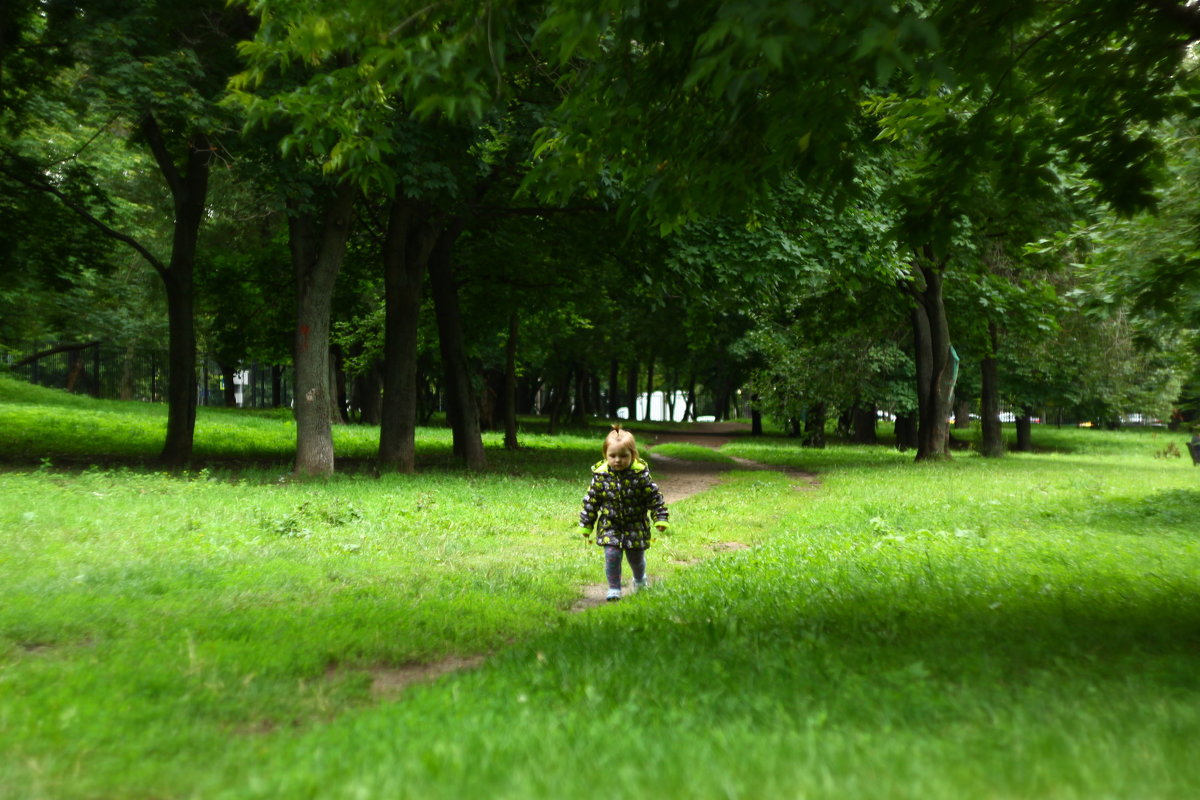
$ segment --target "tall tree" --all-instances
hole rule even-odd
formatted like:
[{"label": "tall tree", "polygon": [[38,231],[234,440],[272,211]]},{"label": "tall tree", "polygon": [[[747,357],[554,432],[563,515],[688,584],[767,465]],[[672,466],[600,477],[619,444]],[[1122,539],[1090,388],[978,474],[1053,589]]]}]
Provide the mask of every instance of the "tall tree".
[{"label": "tall tree", "polygon": [[[122,119],[133,133],[129,140],[147,148],[171,197],[172,234],[168,257],[161,257],[129,234],[116,229],[73,199],[71,189],[61,186],[62,173],[7,152],[4,171],[30,189],[52,193],[106,235],[136,249],[161,277],[165,289],[170,327],[169,342],[168,425],[161,460],[171,466],[181,466],[190,460],[195,419],[196,375],[193,281],[199,230],[205,216],[209,174],[226,121],[217,104],[235,64],[234,42],[252,31],[248,17],[220,2],[202,2],[184,6],[164,0],[139,0],[133,3],[58,3],[38,32],[53,50],[62,50],[61,42],[68,40],[80,97],[88,115]],[[62,102],[75,102],[77,98],[64,95]],[[61,75],[56,85],[67,86]],[[111,126],[96,135],[117,130]]]},{"label": "tall tree", "polygon": [[980,179],[1015,188],[1050,180],[1045,167],[1056,152],[1082,164],[1104,199],[1125,210],[1146,202],[1157,148],[1141,127],[1169,113],[1185,44],[1196,37],[1198,11],[1188,3],[1146,2],[1130,7],[1123,2],[981,4],[948,0],[917,7],[864,2],[780,6],[768,2],[661,4],[604,3],[599,10],[566,0],[553,5],[541,37],[567,58],[583,56],[559,115],[545,133],[541,176],[560,192],[572,191],[591,174],[607,171],[642,189],[642,205],[668,228],[705,208],[741,202],[788,169],[811,181],[833,173],[847,179],[846,163],[864,148],[855,146],[859,104],[867,90],[894,90],[899,99],[884,122],[885,131],[913,133],[920,141],[908,170],[898,241],[913,254],[911,280],[923,421],[918,458],[946,457],[942,416],[948,409],[951,342],[941,293],[957,227],[971,210]]},{"label": "tall tree", "polygon": [[[302,150],[329,175],[396,199],[396,214],[404,214],[404,203],[428,201],[407,179],[420,174],[420,166],[397,163],[412,151],[412,126],[405,124],[411,114],[422,120],[479,120],[504,90],[505,44],[513,7],[502,3],[482,8],[467,2],[397,9],[396,5],[375,0],[313,4],[302,8],[281,0],[254,0],[246,4],[260,20],[259,35],[242,47],[248,69],[234,81],[235,93],[255,121],[282,121],[286,132],[280,142],[282,150]],[[394,232],[388,247],[406,241],[404,256],[394,249],[388,257],[388,287],[402,294],[387,301],[391,311],[388,360],[409,362],[384,369],[401,370],[386,381],[392,392],[403,392],[415,384],[411,354],[411,322],[397,317],[415,311],[421,267],[435,230],[418,229]],[[385,394],[385,430],[380,434],[383,463],[411,470],[412,401]],[[410,260],[407,250],[410,232],[423,240]],[[482,453],[482,441],[477,437],[466,449]]]}]

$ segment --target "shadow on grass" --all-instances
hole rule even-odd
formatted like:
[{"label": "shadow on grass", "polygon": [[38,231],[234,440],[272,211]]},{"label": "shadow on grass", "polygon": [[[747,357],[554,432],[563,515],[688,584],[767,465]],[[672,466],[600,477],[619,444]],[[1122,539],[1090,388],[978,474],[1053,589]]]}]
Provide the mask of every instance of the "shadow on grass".
[{"label": "shadow on grass", "polygon": [[[483,470],[469,471],[453,452],[452,444],[447,443],[419,444],[416,459],[416,473],[433,472],[463,474],[553,475],[560,472],[580,473],[598,459],[595,446],[586,442],[565,442],[554,446],[524,447],[512,452],[496,445],[487,447],[488,466]],[[166,472],[153,454],[119,455],[54,451],[34,454],[0,453],[0,472],[36,469],[52,472],[76,473],[89,469],[120,470],[149,473]],[[294,453],[232,456],[197,451],[186,468],[168,471],[181,477],[188,477],[204,470],[214,477],[275,479],[292,474]],[[336,475],[363,478],[378,477],[388,470],[381,470],[377,459],[370,457],[336,456]]]},{"label": "shadow on grass", "polygon": [[1088,516],[1090,527],[1130,535],[1145,535],[1148,527],[1152,526],[1156,529],[1168,528],[1177,533],[1185,533],[1189,538],[1200,539],[1200,488],[1163,490],[1146,497],[1138,497],[1134,499],[1112,499],[1097,503]]},{"label": "shadow on grass", "polygon": [[792,707],[796,711],[823,708],[840,718],[904,718],[928,721],[939,715],[953,717],[984,706],[998,711],[1031,686],[1040,686],[1066,704],[1078,699],[1075,694],[1103,683],[1130,702],[1160,702],[1162,693],[1200,692],[1200,596],[1149,586],[1133,597],[1112,593],[1079,593],[1066,585],[1050,593],[1012,590],[999,599],[947,588],[898,589],[895,583],[857,591],[831,591],[829,586],[790,587],[783,575],[764,575],[752,556],[715,560],[620,610],[622,614],[601,615],[556,641],[549,637],[532,645],[537,651],[566,661],[561,671],[587,673],[602,694],[618,705],[631,694],[627,675],[670,676],[660,687],[684,699],[696,714],[716,716],[739,709]]}]

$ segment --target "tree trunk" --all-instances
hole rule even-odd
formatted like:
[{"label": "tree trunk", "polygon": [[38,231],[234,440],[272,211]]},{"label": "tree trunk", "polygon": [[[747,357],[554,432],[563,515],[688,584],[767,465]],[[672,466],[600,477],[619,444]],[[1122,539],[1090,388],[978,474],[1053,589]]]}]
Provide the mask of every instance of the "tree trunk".
[{"label": "tree trunk", "polygon": [[997,362],[996,358],[998,346],[998,330],[995,323],[989,323],[989,332],[991,346],[989,352],[981,363],[981,436],[980,453],[986,457],[1002,457],[1004,450],[1004,444],[999,416],[999,390]]},{"label": "tree trunk", "polygon": [[382,399],[383,378],[384,372],[382,363],[376,360],[364,373],[356,377],[354,383],[355,404],[359,407],[361,423],[368,425],[382,425],[383,406]]},{"label": "tree trunk", "polygon": [[626,389],[628,408],[627,420],[636,422],[638,418],[637,409],[639,365],[637,361],[633,361],[628,366],[626,377]]},{"label": "tree trunk", "polygon": [[295,380],[294,406],[297,429],[297,446],[294,473],[298,475],[328,475],[334,472],[334,457],[330,408],[331,404],[329,333],[333,290],[344,256],[356,191],[349,183],[332,188],[319,223],[314,212],[300,209],[301,200],[289,198],[289,242],[297,292],[297,306],[294,348]]},{"label": "tree trunk", "polygon": [[78,215],[108,236],[133,248],[152,266],[163,281],[167,302],[169,332],[168,339],[168,413],[166,434],[159,460],[166,467],[181,467],[190,460],[193,442],[197,388],[194,319],[193,275],[199,230],[204,216],[212,151],[204,134],[194,134],[187,144],[184,168],[182,173],[168,149],[153,114],[145,114],[139,125],[172,196],[174,218],[171,257],[166,265],[134,238],[115,230],[42,176],[32,177],[6,172],[11,177],[32,189],[52,194]]},{"label": "tree trunk", "polygon": [[510,315],[508,337],[505,350],[505,368],[503,398],[505,426],[504,446],[506,450],[519,450],[516,413],[517,395],[516,357],[518,345],[519,319],[517,312],[513,311]]},{"label": "tree trunk", "polygon": [[329,368],[330,404],[329,412],[331,425],[341,425],[349,423],[346,412],[345,374],[341,367],[341,360],[338,348],[331,348],[328,359]]},{"label": "tree trunk", "polygon": [[954,423],[953,427],[960,430],[970,428],[970,409],[972,405],[970,398],[960,398],[956,397],[953,404],[954,414]]},{"label": "tree trunk", "polygon": [[502,426],[501,420],[504,413],[503,406],[505,372],[503,368],[496,368],[492,367],[483,370],[480,376],[482,380],[482,392],[478,399],[480,423],[482,430],[496,430]]},{"label": "tree trunk", "polygon": [[432,251],[429,261],[431,284],[439,332],[439,342],[445,373],[447,412],[452,428],[455,453],[469,470],[486,468],[486,457],[482,442],[477,405],[472,386],[452,261],[453,245],[462,229],[462,222],[456,222],[441,233]]},{"label": "tree trunk", "polygon": [[1015,418],[1016,436],[1016,441],[1015,450],[1019,452],[1032,452],[1031,423],[1032,409],[1025,406]]},{"label": "tree trunk", "polygon": [[914,260],[915,280],[907,289],[916,302],[912,315],[916,358],[918,409],[917,451],[916,460],[941,460],[949,458],[948,442],[952,395],[957,375],[957,361],[952,358],[948,322],[945,312],[942,288],[942,265],[933,261],[931,251],[927,247],[924,256]]},{"label": "tree trunk", "polygon": [[852,442],[859,444],[877,444],[876,428],[877,420],[877,414],[874,406],[866,406],[855,404],[851,414]]},{"label": "tree trunk", "polygon": [[385,327],[383,382],[383,399],[380,422],[379,459],[381,469],[391,469],[403,473],[415,472],[415,437],[418,407],[418,334],[422,287],[431,252],[438,239],[436,224],[425,207],[410,200],[398,198],[391,205],[384,247]]},{"label": "tree trunk", "polygon": [[222,378],[223,400],[225,408],[237,408],[235,380],[235,369],[233,365],[226,363],[220,364]]},{"label": "tree trunk", "polygon": [[581,424],[585,422],[589,412],[588,399],[589,371],[586,364],[581,363],[575,370],[575,403],[572,410],[572,418],[574,422]]},{"label": "tree trunk", "polygon": [[818,403],[809,407],[804,424],[804,437],[802,443],[803,447],[818,448],[824,448],[826,444],[825,435],[825,428],[827,408],[825,403]]},{"label": "tree trunk", "polygon": [[687,394],[687,405],[684,417],[692,422],[696,422],[698,412],[697,409],[697,378],[695,372],[690,373]]},{"label": "tree trunk", "polygon": [[[190,461],[194,435],[198,384],[197,380],[194,323],[194,298],[192,289],[195,237],[189,242],[179,242],[190,237],[181,229],[182,225],[177,216],[175,240],[170,266],[164,280],[167,298],[169,334],[168,339],[167,401],[168,411],[166,438],[159,459],[163,465],[174,468],[182,467]],[[189,249],[189,253],[178,252],[184,248]],[[198,223],[192,234],[198,234]]]},{"label": "tree trunk", "polygon": [[148,115],[142,120],[141,128],[172,195],[174,222],[171,256],[168,266],[161,272],[167,296],[169,333],[168,338],[168,415],[166,436],[159,460],[168,467],[181,467],[191,459],[196,412],[197,392],[193,278],[199,232],[205,213],[211,153],[207,140],[202,134],[189,141],[185,169],[181,174],[166,147],[154,116]]},{"label": "tree trunk", "polygon": [[562,376],[558,383],[550,388],[550,400],[548,404],[548,414],[549,418],[548,435],[556,435],[561,408],[569,393],[572,372],[568,369]]},{"label": "tree trunk", "polygon": [[619,403],[618,391],[619,383],[619,361],[615,358],[610,361],[610,366],[608,386],[608,416],[611,421],[617,419],[617,410]]},{"label": "tree trunk", "polygon": [[73,350],[70,355],[68,372],[65,387],[66,391],[72,393],[76,393],[76,386],[80,378],[84,373],[84,363],[81,351],[77,350]]},{"label": "tree trunk", "polygon": [[272,390],[271,403],[271,408],[280,408],[283,403],[283,366],[276,364],[271,366],[271,386]]},{"label": "tree trunk", "polygon": [[896,415],[894,426],[894,432],[897,449],[902,452],[918,448],[917,417],[912,413]]},{"label": "tree trunk", "polygon": [[724,375],[719,375],[715,400],[715,417],[717,421],[725,421],[730,419],[730,411],[732,388],[728,380]]},{"label": "tree trunk", "polygon": [[752,435],[757,436],[763,435],[762,415],[759,406],[759,396],[753,393],[750,398],[751,421]]},{"label": "tree trunk", "polygon": [[589,370],[589,407],[590,412],[593,416],[600,415],[600,412],[603,407],[602,385],[601,376],[595,371]]},{"label": "tree trunk", "polygon": [[852,406],[842,411],[838,418],[835,431],[836,435],[840,437],[847,438],[851,436],[853,429],[854,407]]},{"label": "tree trunk", "polygon": [[655,361],[652,353],[647,361],[646,390],[646,396],[647,400],[645,418],[648,421],[652,420],[653,413],[652,408],[652,395],[654,386],[655,368]]}]

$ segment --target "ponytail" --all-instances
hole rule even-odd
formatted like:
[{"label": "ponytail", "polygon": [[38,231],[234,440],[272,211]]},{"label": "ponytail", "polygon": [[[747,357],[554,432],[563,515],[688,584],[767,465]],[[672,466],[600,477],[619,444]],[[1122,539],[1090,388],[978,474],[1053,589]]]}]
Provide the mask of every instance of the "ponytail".
[{"label": "ponytail", "polygon": [[602,449],[602,453],[606,458],[610,448],[614,446],[623,446],[629,449],[633,459],[638,459],[638,453],[636,441],[632,433],[622,427],[621,423],[612,423],[611,430],[604,439]]}]

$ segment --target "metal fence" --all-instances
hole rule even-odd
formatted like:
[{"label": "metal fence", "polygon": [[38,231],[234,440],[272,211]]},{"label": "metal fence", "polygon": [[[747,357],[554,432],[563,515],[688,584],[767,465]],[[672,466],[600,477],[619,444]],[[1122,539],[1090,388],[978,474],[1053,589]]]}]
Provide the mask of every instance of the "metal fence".
[{"label": "metal fence", "polygon": [[[167,351],[115,347],[98,342],[79,344],[35,343],[26,348],[26,355],[8,355],[10,373],[35,384],[105,399],[137,400],[147,402],[165,402],[167,389]],[[253,364],[239,366],[233,377],[236,406],[248,408],[263,408],[292,405],[291,367]],[[217,362],[202,355],[198,359],[198,405],[220,406],[226,403],[225,379]]]}]

